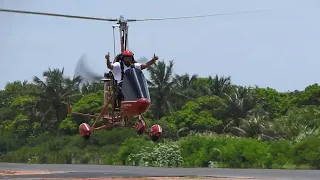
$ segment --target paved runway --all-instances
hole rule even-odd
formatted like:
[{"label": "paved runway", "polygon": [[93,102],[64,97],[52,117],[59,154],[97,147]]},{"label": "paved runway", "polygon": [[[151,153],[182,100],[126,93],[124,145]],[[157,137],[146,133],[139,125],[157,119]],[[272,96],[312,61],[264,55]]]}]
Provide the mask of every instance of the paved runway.
[{"label": "paved runway", "polygon": [[320,171],[316,170],[279,170],[237,169],[208,168],[163,168],[145,167],[123,166],[92,165],[47,164],[27,164],[5,163],[0,163],[0,171],[6,170],[17,171],[53,171],[58,173],[49,174],[27,175],[16,175],[0,176],[0,179],[25,178],[73,178],[71,177],[80,178],[116,177],[154,177],[187,176],[227,177],[234,178],[264,178],[268,179],[299,180],[320,180]]}]

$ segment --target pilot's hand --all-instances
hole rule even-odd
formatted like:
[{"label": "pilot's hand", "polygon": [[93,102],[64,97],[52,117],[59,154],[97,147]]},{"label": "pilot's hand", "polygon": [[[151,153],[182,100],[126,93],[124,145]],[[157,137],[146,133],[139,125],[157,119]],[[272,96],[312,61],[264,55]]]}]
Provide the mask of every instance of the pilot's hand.
[{"label": "pilot's hand", "polygon": [[155,53],[152,59],[153,60],[155,61],[159,59],[157,55],[156,57]]},{"label": "pilot's hand", "polygon": [[108,52],[109,53],[105,55],[105,59],[109,60],[110,58],[110,53]]}]

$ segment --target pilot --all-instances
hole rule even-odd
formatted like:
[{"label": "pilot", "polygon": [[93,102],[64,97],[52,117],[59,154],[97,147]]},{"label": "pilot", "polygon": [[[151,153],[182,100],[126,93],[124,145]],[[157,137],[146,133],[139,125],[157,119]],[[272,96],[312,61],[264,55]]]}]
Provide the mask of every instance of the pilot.
[{"label": "pilot", "polygon": [[[110,62],[110,54],[105,55],[106,63],[108,68],[111,70],[118,87],[118,102],[116,106],[119,108],[120,107],[120,103],[123,99],[123,95],[121,90],[123,77],[124,72],[132,66],[133,66],[138,69],[142,70],[147,68],[153,64],[158,60],[158,57],[154,55],[152,59],[146,63],[144,64],[139,63],[135,62],[134,58],[134,54],[131,51],[127,50],[120,54],[115,57],[115,62],[113,63]],[[145,121],[139,118],[136,128],[138,134],[142,134],[145,128]]]},{"label": "pilot", "polygon": [[116,56],[116,62],[112,63],[110,61],[110,57],[109,52],[105,57],[107,61],[107,67],[112,71],[114,78],[117,82],[117,83],[121,88],[121,84],[123,77],[122,73],[123,73],[132,66],[141,70],[142,70],[149,67],[150,66],[155,63],[156,60],[158,60],[158,57],[154,55],[152,59],[146,63],[144,64],[142,64],[135,62],[134,58],[134,54],[131,51],[127,50],[122,53]]}]

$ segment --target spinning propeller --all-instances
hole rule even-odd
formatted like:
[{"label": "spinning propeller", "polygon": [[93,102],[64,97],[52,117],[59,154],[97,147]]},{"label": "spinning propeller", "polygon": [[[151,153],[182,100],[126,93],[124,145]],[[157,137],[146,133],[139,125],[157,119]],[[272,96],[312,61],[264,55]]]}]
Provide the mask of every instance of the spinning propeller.
[{"label": "spinning propeller", "polygon": [[[78,61],[78,62],[75,69],[74,74],[74,78],[80,76],[82,80],[82,82],[91,84],[92,83],[98,82],[105,77],[100,75],[104,73],[97,73],[92,70],[88,65],[86,60],[86,56],[83,54]],[[136,60],[135,61],[139,63],[145,63],[149,60],[145,57],[141,57]],[[104,67],[107,68],[107,66]]]}]

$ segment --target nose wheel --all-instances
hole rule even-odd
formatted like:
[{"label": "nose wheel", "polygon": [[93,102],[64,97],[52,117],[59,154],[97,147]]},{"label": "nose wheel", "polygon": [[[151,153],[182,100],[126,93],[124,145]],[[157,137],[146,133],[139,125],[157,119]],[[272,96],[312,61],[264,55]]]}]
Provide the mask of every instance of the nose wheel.
[{"label": "nose wheel", "polygon": [[157,124],[152,126],[149,129],[147,126],[146,122],[144,120],[142,115],[139,115],[139,119],[136,123],[135,127],[136,129],[136,133],[139,135],[143,134],[143,132],[149,133],[148,134],[153,142],[158,142],[160,138],[162,135],[162,128],[161,126]]},{"label": "nose wheel", "polygon": [[146,128],[146,124],[144,120],[143,119],[139,119],[136,124],[136,133],[139,135],[143,134],[144,131],[145,133]]},{"label": "nose wheel", "polygon": [[149,130],[149,135],[152,141],[154,142],[158,142],[160,138],[162,135],[162,130],[161,126],[156,124],[156,125],[151,126],[151,128]]}]

